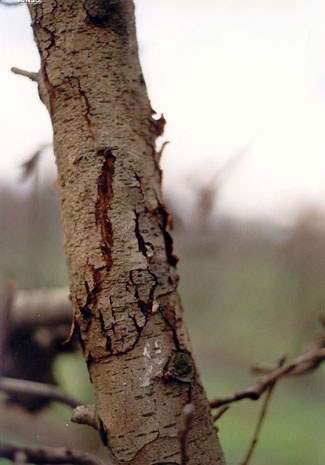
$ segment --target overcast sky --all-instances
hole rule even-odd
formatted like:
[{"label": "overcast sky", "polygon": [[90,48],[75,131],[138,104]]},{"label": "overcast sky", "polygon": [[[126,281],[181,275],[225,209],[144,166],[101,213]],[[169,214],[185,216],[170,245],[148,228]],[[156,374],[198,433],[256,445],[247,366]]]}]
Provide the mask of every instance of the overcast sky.
[{"label": "overcast sky", "polygon": [[[171,142],[166,148],[163,159],[165,189],[170,192],[189,210],[197,189],[212,178],[226,160],[238,153],[242,154],[224,182],[218,205],[219,211],[246,217],[290,218],[302,204],[325,206],[325,2],[317,0],[201,0],[136,0],[137,23],[141,60],[153,108],[159,113],[163,112],[167,120],[165,138]],[[37,145],[51,141],[51,126],[45,108],[38,100],[35,85],[28,80],[10,73],[10,67],[14,66],[36,71],[40,64],[33,40],[26,6],[15,8],[0,7],[0,179],[16,184],[19,165]]]}]

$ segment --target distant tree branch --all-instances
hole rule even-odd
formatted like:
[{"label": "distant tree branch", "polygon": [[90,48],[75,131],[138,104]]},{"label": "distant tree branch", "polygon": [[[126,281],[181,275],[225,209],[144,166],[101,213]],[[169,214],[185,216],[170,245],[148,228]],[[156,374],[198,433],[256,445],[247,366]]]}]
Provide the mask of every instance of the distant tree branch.
[{"label": "distant tree branch", "polygon": [[221,398],[218,398],[210,402],[211,408],[217,408],[223,405],[238,401],[247,398],[245,399],[257,400],[266,390],[280,379],[286,376],[301,375],[306,374],[316,369],[325,359],[325,347],[314,347],[305,353],[280,367],[263,376],[251,387],[241,392],[232,394]]},{"label": "distant tree branch", "polygon": [[[245,457],[243,461],[242,461],[240,465],[248,465],[251,458],[256,447],[258,441],[258,437],[260,433],[263,423],[266,417],[267,412],[276,382],[276,380],[268,386],[266,395],[263,402],[262,407],[260,411],[255,429],[253,435],[252,439]],[[279,368],[283,366],[286,360],[286,356],[285,355],[280,358],[276,368]]]},{"label": "distant tree branch", "polygon": [[[15,291],[11,284],[4,287],[0,303],[0,374],[0,389],[6,392],[10,401],[20,405],[31,411],[36,411],[54,400],[66,403],[73,408],[80,403],[69,397],[55,386],[55,377],[52,370],[54,361],[57,355],[63,352],[74,351],[78,346],[76,337],[66,345],[72,320],[72,310],[67,289],[36,290],[26,291]],[[31,363],[30,357],[38,359],[40,364]]]},{"label": "distant tree branch", "polygon": [[256,447],[258,440],[258,436],[260,432],[263,423],[266,416],[267,411],[272,395],[274,389],[275,383],[272,384],[272,385],[268,387],[266,396],[265,397],[258,419],[253,435],[253,437],[250,443],[248,450],[244,459],[241,463],[240,465],[248,465],[251,458]]},{"label": "distant tree branch", "polygon": [[71,303],[69,299],[69,292],[67,288],[59,288],[55,289],[47,289],[25,290],[14,291],[11,300],[11,304],[10,315],[13,326],[30,326],[34,328],[38,326],[53,326],[61,324],[71,324],[72,318],[72,310]]},{"label": "distant tree branch", "polygon": [[67,394],[63,390],[56,386],[37,382],[19,379],[0,377],[0,390],[8,394],[25,394],[34,395],[40,397],[46,398],[52,401],[56,401],[64,404],[72,408],[79,406],[82,402]]},{"label": "distant tree branch", "polygon": [[107,462],[105,462],[96,457],[84,452],[65,448],[45,447],[37,447],[37,448],[22,446],[14,444],[10,444],[0,443],[0,457],[6,458],[15,461],[18,453],[25,458],[25,462],[36,464],[65,464],[88,465],[107,465]]}]

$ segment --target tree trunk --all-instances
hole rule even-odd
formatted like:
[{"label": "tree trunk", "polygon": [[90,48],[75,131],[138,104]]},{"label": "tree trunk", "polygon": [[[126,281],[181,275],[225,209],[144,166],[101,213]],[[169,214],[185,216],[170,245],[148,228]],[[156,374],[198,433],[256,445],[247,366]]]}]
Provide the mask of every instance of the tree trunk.
[{"label": "tree trunk", "polygon": [[65,250],[69,273],[75,330],[79,333],[84,355],[96,394],[101,439],[109,450],[113,464],[151,465],[182,464],[178,435],[183,426],[182,410],[188,402],[195,406],[193,425],[189,434],[187,452],[189,465],[224,464],[223,458],[212,422],[208,404],[192,358],[177,290],[176,258],[173,253],[171,237],[167,231],[169,216],[161,200],[161,174],[155,149],[155,139],[163,130],[164,118],[154,120],[138,58],[134,19],[134,8],[132,0],[104,0],[68,1],[47,0],[39,4],[29,4],[34,32],[42,63],[39,79],[40,94],[50,113],[54,130],[54,146],[59,175]]}]

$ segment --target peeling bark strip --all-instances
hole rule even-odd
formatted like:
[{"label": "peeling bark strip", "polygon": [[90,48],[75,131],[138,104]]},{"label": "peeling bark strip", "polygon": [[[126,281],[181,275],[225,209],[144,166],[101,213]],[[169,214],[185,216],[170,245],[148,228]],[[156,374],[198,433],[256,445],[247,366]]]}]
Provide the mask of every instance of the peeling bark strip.
[{"label": "peeling bark strip", "polygon": [[223,465],[224,461],[213,425],[208,402],[199,380],[183,319],[181,304],[176,290],[178,279],[175,268],[177,258],[173,252],[172,239],[167,231],[170,220],[161,197],[160,170],[155,149],[155,138],[162,134],[165,118],[155,119],[146,92],[138,57],[134,20],[134,8],[131,0],[47,0],[39,4],[29,4],[35,37],[41,56],[40,80],[44,83],[44,101],[50,113],[54,131],[54,145],[59,174],[65,249],[69,273],[71,297],[74,309],[75,332],[79,335],[90,375],[95,391],[99,433],[108,450],[112,465],[135,465],[180,464],[182,460],[179,432],[183,427],[182,413],[185,405],[191,403],[194,411],[192,428],[186,437],[188,465]]},{"label": "peeling bark strip", "polygon": [[98,179],[98,199],[96,203],[95,217],[97,225],[100,229],[102,240],[101,250],[109,271],[112,265],[111,250],[113,243],[113,234],[111,222],[108,214],[113,196],[112,179],[114,175],[114,167],[115,157],[110,149],[105,149],[97,152],[97,155],[104,158],[104,161],[101,174]]}]

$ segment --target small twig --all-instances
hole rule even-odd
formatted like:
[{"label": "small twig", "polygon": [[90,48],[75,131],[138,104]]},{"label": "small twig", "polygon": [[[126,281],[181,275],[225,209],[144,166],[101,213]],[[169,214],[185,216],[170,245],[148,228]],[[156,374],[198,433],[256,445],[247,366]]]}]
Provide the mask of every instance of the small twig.
[{"label": "small twig", "polygon": [[[263,375],[268,374],[274,371],[274,365],[266,364],[256,364],[252,366],[250,370],[252,374],[256,374]],[[279,359],[277,366],[278,367],[279,367],[283,366],[288,357],[288,355],[287,354],[283,354]]]},{"label": "small twig", "polygon": [[[47,92],[47,91],[41,71],[37,72],[31,72],[20,69],[16,67],[12,67],[11,71],[16,74],[21,75],[28,78],[33,81],[37,82],[38,86],[38,88],[39,96],[41,100],[48,108],[49,102],[49,96]],[[38,3],[41,3],[42,0],[38,0]]]},{"label": "small twig", "polygon": [[274,366],[261,364],[258,364],[251,366],[250,371],[252,374],[257,375],[264,375],[268,374],[274,370]]},{"label": "small twig", "polygon": [[236,393],[220,398],[214,400],[210,402],[211,408],[217,408],[224,405],[244,399],[256,400],[275,382],[285,376],[302,375],[310,372],[317,368],[321,362],[325,360],[325,348],[314,348],[302,355],[294,359],[287,364],[277,368],[271,372],[262,377],[251,387],[242,392]]},{"label": "small twig", "polygon": [[219,409],[219,411],[215,414],[213,416],[213,423],[214,423],[223,416],[223,414],[231,407],[228,405],[226,405]]},{"label": "small twig", "polygon": [[79,405],[74,409],[71,421],[78,424],[84,424],[90,426],[96,430],[99,430],[99,423],[95,405]]},{"label": "small twig", "polygon": [[78,400],[67,394],[61,389],[58,387],[53,385],[40,383],[32,381],[12,378],[0,377],[0,390],[9,394],[28,394],[47,398],[50,400],[60,402],[72,408],[75,408],[82,403]]},{"label": "small twig", "polygon": [[249,448],[246,455],[244,459],[241,463],[240,465],[248,465],[258,441],[258,436],[260,432],[263,422],[265,418],[270,401],[272,394],[274,389],[275,383],[273,385],[268,388],[258,419]]},{"label": "small twig", "polygon": [[[252,456],[258,441],[258,437],[260,433],[270,402],[276,383],[276,380],[268,387],[267,391],[257,422],[253,435],[249,448],[244,459],[240,465],[248,465],[249,461]],[[277,368],[281,368],[284,364],[286,359],[286,355],[283,355],[279,360]]]},{"label": "small twig", "polygon": [[26,462],[36,464],[67,464],[90,465],[103,465],[106,463],[96,457],[84,452],[66,448],[44,447],[35,448],[31,447],[22,446],[14,444],[4,444],[0,443],[0,457],[6,458],[14,461],[18,453],[24,455],[26,459]]},{"label": "small twig", "polygon": [[187,453],[186,454],[187,442],[187,437],[190,430],[194,415],[194,405],[192,404],[186,404],[183,409],[183,414],[184,422],[183,427],[179,432],[179,436],[178,434],[180,444],[181,452],[181,465],[186,465],[188,460]]},{"label": "small twig", "polygon": [[161,157],[163,153],[165,148],[170,142],[171,141],[164,141],[161,146],[160,150],[158,152],[157,150],[157,155],[158,163],[161,159]]},{"label": "small twig", "polygon": [[11,70],[14,74],[21,75],[26,77],[35,82],[39,83],[39,72],[30,72],[16,67],[12,67]]}]

